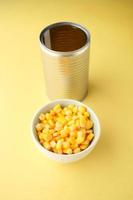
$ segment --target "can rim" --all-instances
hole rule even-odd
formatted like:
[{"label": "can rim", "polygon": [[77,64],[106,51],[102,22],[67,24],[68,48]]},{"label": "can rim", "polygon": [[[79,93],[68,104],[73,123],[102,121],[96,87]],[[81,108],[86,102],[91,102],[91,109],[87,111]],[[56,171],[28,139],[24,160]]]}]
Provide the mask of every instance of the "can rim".
[{"label": "can rim", "polygon": [[[51,24],[43,28],[41,32],[40,31],[39,40],[40,46],[42,50],[50,54],[50,55],[52,54],[54,56],[71,56],[71,54],[72,54],[76,55],[81,53],[85,51],[88,47],[90,43],[90,33],[86,28],[81,25],[76,23],[70,22],[64,21],[66,22],[59,22]],[[67,25],[65,24],[70,25],[76,27],[80,29],[85,33],[86,37],[86,41],[85,46],[84,44],[81,48],[71,51],[65,52],[61,51],[57,51],[50,49],[43,43],[42,42],[43,33],[49,29],[57,26]]]}]

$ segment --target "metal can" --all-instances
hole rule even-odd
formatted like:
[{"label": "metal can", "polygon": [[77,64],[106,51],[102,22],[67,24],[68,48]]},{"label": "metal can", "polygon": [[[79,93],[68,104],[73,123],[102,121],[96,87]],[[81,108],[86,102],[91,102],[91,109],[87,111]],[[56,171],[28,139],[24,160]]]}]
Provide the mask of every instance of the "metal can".
[{"label": "metal can", "polygon": [[90,34],[88,30],[82,26],[78,24],[70,22],[59,22],[50,25],[46,27],[41,31],[39,39],[42,54],[44,70],[45,81],[47,93],[50,99],[65,98],[70,98],[74,99],[81,100],[87,95],[88,89],[88,76],[89,60],[90,38]]}]

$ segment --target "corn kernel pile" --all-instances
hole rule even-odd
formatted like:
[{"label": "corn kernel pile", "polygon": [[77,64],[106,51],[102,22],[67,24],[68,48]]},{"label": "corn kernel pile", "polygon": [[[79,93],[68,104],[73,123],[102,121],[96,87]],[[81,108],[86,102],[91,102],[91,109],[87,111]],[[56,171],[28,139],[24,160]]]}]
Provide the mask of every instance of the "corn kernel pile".
[{"label": "corn kernel pile", "polygon": [[44,147],[45,148],[50,151],[61,154],[74,154],[79,152],[87,148],[93,139],[94,137],[93,127],[93,123],[85,107],[82,106],[78,107],[74,105],[69,105],[65,107],[63,107],[59,104],[57,104],[54,108],[50,110],[50,112],[45,113],[41,113],[39,117],[39,121],[36,126],[36,129],[38,137],[40,142]]}]

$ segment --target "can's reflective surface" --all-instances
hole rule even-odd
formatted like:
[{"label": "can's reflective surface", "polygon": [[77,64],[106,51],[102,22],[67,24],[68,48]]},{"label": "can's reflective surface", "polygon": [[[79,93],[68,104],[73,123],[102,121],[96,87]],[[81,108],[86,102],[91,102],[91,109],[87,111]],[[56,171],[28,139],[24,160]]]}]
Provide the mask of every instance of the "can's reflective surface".
[{"label": "can's reflective surface", "polygon": [[71,98],[79,100],[83,99],[87,93],[88,89],[88,72],[89,58],[90,36],[89,32],[85,28],[80,25],[74,23],[68,22],[61,22],[50,25],[44,28],[40,34],[40,44],[42,52],[43,61],[44,69],[44,74],[46,83],[46,87],[49,99],[64,98]]}]

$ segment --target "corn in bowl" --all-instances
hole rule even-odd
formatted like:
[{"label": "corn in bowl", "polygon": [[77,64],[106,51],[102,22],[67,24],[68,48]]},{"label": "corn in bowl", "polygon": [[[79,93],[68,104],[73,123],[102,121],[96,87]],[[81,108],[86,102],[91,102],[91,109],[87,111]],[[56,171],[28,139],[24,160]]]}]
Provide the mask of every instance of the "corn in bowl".
[{"label": "corn in bowl", "polygon": [[44,148],[52,152],[60,154],[74,154],[84,150],[85,149],[89,146],[92,141],[94,137],[93,122],[90,117],[90,115],[86,108],[82,106],[77,107],[77,106],[71,104],[67,106],[63,107],[59,104],[56,104],[49,112],[45,113],[42,112],[39,116],[38,122],[36,125],[36,131],[39,141]]}]

